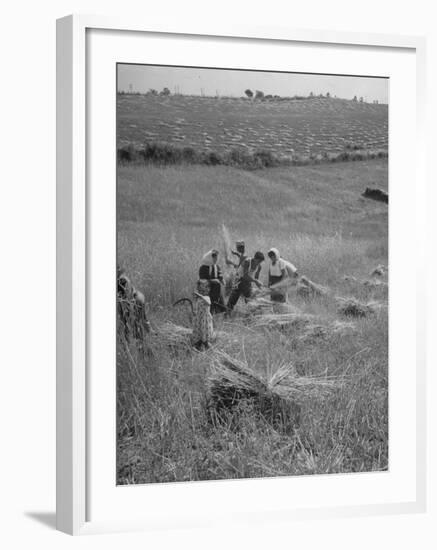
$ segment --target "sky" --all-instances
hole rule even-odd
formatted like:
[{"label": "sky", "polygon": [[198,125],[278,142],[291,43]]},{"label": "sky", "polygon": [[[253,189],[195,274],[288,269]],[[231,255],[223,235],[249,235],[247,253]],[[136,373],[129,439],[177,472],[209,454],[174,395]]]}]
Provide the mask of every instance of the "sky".
[{"label": "sky", "polygon": [[260,90],[266,94],[285,96],[302,95],[307,96],[312,91],[315,95],[328,93],[341,98],[352,99],[355,95],[369,102],[377,100],[381,103],[388,103],[389,79],[382,78],[292,73],[264,72],[221,69],[212,69],[138,65],[118,64],[118,91],[132,91],[144,93],[151,89],[161,91],[164,87],[168,87],[172,94],[176,92],[189,95],[230,96],[242,96],[248,87],[253,91]]}]

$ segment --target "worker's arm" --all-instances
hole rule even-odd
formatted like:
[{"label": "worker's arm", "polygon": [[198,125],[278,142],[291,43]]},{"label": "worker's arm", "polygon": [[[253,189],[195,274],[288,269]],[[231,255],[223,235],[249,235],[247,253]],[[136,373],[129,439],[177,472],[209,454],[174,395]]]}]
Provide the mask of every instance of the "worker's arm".
[{"label": "worker's arm", "polygon": [[261,283],[258,279],[261,268],[261,266],[259,266],[255,274],[255,278],[251,276],[249,271],[250,267],[250,260],[246,260],[244,264],[244,278],[249,281],[256,284],[259,289],[262,285]]},{"label": "worker's arm", "polygon": [[270,290],[274,290],[282,288],[286,288],[291,286],[295,286],[299,277],[298,273],[296,271],[291,274],[287,271],[287,272],[286,276],[276,283],[270,286]]}]

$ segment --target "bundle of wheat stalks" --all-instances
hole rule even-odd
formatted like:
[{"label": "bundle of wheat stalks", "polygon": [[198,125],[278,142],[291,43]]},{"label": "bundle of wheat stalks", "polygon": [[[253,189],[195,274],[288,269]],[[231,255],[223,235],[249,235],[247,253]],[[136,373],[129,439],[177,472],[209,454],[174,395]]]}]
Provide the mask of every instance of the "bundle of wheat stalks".
[{"label": "bundle of wheat stalks", "polygon": [[301,312],[297,307],[288,302],[280,303],[282,302],[276,302],[265,298],[266,295],[270,295],[270,291],[261,290],[257,293],[255,293],[253,298],[248,301],[243,307],[244,313],[251,315],[274,313],[290,313],[297,314]]},{"label": "bundle of wheat stalks", "polygon": [[[189,345],[193,343],[193,337],[192,339],[193,332],[191,328],[178,325],[170,321],[167,321],[157,327],[155,334],[160,338],[160,341],[173,346],[184,345]],[[215,338],[214,342],[225,340],[232,343],[236,341],[236,337],[223,331],[215,330]]]},{"label": "bundle of wheat stalks", "polygon": [[292,326],[297,327],[306,325],[315,319],[315,316],[311,314],[307,314],[300,312],[293,312],[291,313],[273,313],[255,317],[252,322],[252,326],[256,327],[277,328],[281,328],[287,326]]},{"label": "bundle of wheat stalks", "polygon": [[329,295],[330,289],[324,286],[317,284],[306,277],[305,276],[301,276],[298,282],[297,287],[297,294],[303,298],[311,298],[325,296]]},{"label": "bundle of wheat stalks", "polygon": [[316,338],[327,338],[334,335],[339,335],[343,336],[356,330],[356,327],[354,323],[335,320],[326,324],[316,324],[310,323],[305,326],[298,338],[302,341],[307,341]]},{"label": "bundle of wheat stalks", "polygon": [[191,343],[192,329],[178,325],[170,321],[168,321],[157,327],[156,334],[163,341],[171,345],[189,344]]},{"label": "bundle of wheat stalks", "polygon": [[260,315],[272,311],[272,302],[265,298],[258,296],[250,300],[242,306],[241,310],[243,314],[254,315]]},{"label": "bundle of wheat stalks", "polygon": [[214,421],[220,421],[224,419],[229,423],[229,415],[238,415],[241,403],[250,403],[254,414],[262,417],[274,427],[286,432],[292,430],[300,424],[301,404],[305,398],[312,397],[323,398],[329,392],[343,384],[343,379],[332,377],[297,377],[292,364],[281,365],[272,375],[262,376],[250,368],[248,364],[233,358],[221,351],[215,351],[212,361],[212,374],[208,381],[208,401],[210,414]]},{"label": "bundle of wheat stalks", "polygon": [[361,285],[370,289],[378,288],[383,289],[388,289],[388,283],[377,278],[367,279],[359,279],[353,276],[345,275],[343,278],[343,280],[349,283],[353,283],[359,285]]},{"label": "bundle of wheat stalks", "polygon": [[349,317],[366,317],[370,315],[375,313],[387,305],[379,302],[375,302],[363,303],[358,300],[354,298],[349,298],[337,297],[336,300],[338,304],[338,312],[343,315]]}]

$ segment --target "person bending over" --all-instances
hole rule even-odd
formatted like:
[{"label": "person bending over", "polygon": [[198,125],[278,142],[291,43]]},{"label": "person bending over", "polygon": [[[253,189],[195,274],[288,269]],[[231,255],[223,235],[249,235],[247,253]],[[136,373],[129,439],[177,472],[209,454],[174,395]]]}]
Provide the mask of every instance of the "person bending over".
[{"label": "person bending over", "polygon": [[261,269],[261,265],[265,258],[263,252],[257,251],[253,258],[247,257],[244,260],[238,271],[235,283],[228,300],[227,308],[229,314],[231,312],[237,303],[241,295],[247,300],[252,294],[252,285],[256,284],[258,288],[262,288],[262,283],[258,280]]},{"label": "person bending over", "polygon": [[270,260],[268,281],[268,285],[271,290],[271,301],[282,303],[288,302],[288,287],[291,282],[298,277],[297,269],[294,265],[280,257],[279,251],[275,248],[271,248],[268,253],[268,256]]}]

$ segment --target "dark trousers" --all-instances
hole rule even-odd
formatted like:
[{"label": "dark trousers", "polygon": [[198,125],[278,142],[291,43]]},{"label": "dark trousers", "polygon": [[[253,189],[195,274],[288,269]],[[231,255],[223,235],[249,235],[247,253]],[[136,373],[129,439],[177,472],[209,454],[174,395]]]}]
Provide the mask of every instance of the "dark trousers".
[{"label": "dark trousers", "polygon": [[234,288],[232,290],[228,300],[227,306],[228,312],[232,311],[239,299],[242,294],[246,299],[251,297],[252,286],[251,282],[240,281],[238,285]]},{"label": "dark trousers", "polygon": [[209,296],[211,300],[211,306],[210,310],[212,314],[217,313],[223,312],[225,309],[223,298],[222,299],[221,285],[218,281],[210,280],[210,289]]}]

